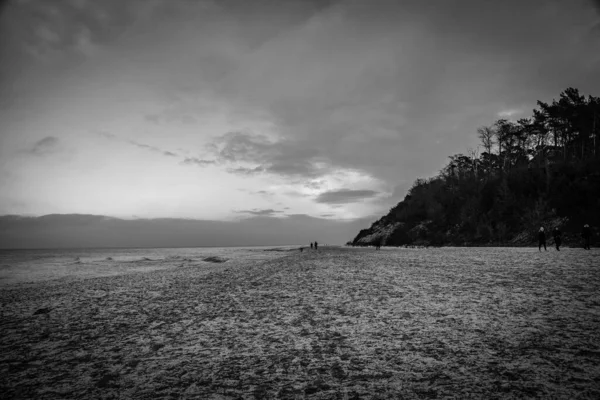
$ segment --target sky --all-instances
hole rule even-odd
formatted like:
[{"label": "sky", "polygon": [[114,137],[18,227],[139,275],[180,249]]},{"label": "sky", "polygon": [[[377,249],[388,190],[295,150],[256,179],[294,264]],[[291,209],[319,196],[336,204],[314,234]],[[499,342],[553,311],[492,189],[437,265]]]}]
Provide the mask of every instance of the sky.
[{"label": "sky", "polygon": [[381,0],[238,0],[10,0],[3,3],[0,19],[0,214],[39,215],[59,213],[97,214],[121,218],[185,218],[224,221],[305,216],[330,221],[372,221],[400,201],[416,179],[434,176],[447,162],[448,156],[477,147],[476,129],[501,117],[516,118],[530,116],[537,100],[549,101],[569,86],[585,94],[600,95],[600,5],[592,0],[453,0],[449,1]]}]

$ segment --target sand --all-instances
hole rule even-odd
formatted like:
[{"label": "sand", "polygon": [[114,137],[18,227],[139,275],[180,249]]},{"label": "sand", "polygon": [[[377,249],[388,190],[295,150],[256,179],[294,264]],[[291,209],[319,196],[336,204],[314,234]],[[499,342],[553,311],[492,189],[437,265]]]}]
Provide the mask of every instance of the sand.
[{"label": "sand", "polygon": [[538,253],[537,249],[325,249],[281,254],[267,261],[214,263],[102,277],[52,281],[3,287],[0,291],[0,392],[3,398],[120,398],[297,399],[478,398],[600,398],[600,252],[575,249]]}]

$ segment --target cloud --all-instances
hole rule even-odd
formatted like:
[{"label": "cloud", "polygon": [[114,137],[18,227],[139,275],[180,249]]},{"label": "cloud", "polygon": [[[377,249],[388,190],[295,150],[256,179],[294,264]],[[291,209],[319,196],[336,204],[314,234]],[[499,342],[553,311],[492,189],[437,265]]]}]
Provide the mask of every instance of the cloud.
[{"label": "cloud", "polygon": [[22,48],[37,60],[47,62],[57,62],[63,59],[65,55],[73,54],[84,57],[92,57],[97,54],[98,48],[114,42],[125,35],[128,30],[153,16],[155,7],[164,1],[126,0],[128,1],[110,0],[96,2],[81,0],[56,0],[51,2],[39,1],[8,1],[9,5],[6,9],[7,14],[10,13],[12,37],[17,41],[18,47]]},{"label": "cloud", "polygon": [[230,132],[216,139],[213,143],[214,148],[219,156],[222,160],[232,162],[241,161],[259,163],[263,162],[271,156],[276,150],[273,142],[263,135],[254,135],[242,132]]},{"label": "cloud", "polygon": [[274,193],[276,192],[264,190],[260,190],[258,191],[250,191],[250,193],[261,196],[270,197],[276,194]]},{"label": "cloud", "polygon": [[306,182],[304,183],[304,187],[308,189],[312,189],[317,190],[321,188],[326,183],[324,180],[320,180],[318,181],[312,181]]},{"label": "cloud", "polygon": [[271,209],[254,209],[252,210],[246,210],[236,211],[236,213],[250,214],[254,216],[272,216],[284,212],[282,211]]},{"label": "cloud", "polygon": [[228,173],[242,175],[246,175],[246,176],[259,174],[264,172],[264,168],[261,166],[256,166],[258,167],[250,168],[243,167],[227,168],[226,170]]},{"label": "cloud", "polygon": [[315,219],[315,217],[311,216],[312,215],[301,213],[296,213],[294,214],[288,214],[286,217],[289,219]]},{"label": "cloud", "polygon": [[[228,172],[236,174],[251,174],[264,173],[283,177],[312,178],[322,176],[331,171],[331,167],[326,158],[321,156],[317,148],[295,141],[286,139],[272,140],[265,135],[243,132],[230,132],[215,139],[208,147],[221,162],[236,165],[229,168]],[[242,165],[251,164],[252,166]]]},{"label": "cloud", "polygon": [[52,136],[48,136],[36,142],[33,146],[28,152],[34,155],[41,156],[46,155],[57,152],[59,149],[59,139]]},{"label": "cloud", "polygon": [[173,123],[187,124],[187,125],[196,123],[197,119],[190,115],[184,114],[180,114],[175,110],[166,110],[160,113],[149,114],[143,117],[147,121],[159,125]]},{"label": "cloud", "polygon": [[216,164],[216,160],[207,160],[201,159],[194,157],[186,157],[182,162],[183,165],[195,165],[203,167]]},{"label": "cloud", "polygon": [[174,153],[169,151],[163,150],[154,146],[149,145],[137,142],[137,141],[130,140],[126,142],[136,147],[144,149],[170,157],[178,157],[178,155]]},{"label": "cloud", "polygon": [[319,215],[322,217],[326,217],[325,218],[329,217],[333,217],[336,215],[333,213],[324,213]]},{"label": "cloud", "polygon": [[298,191],[292,190],[290,190],[283,193],[283,194],[290,197],[302,198],[306,198],[311,196],[309,194]]},{"label": "cloud", "polygon": [[73,43],[73,47],[80,53],[88,57],[92,57],[96,54],[98,46],[93,42],[92,34],[89,28],[83,25],[74,35]]},{"label": "cloud", "polygon": [[[582,0],[572,7],[566,3],[535,0],[525,3],[515,1],[489,2],[481,8],[475,0],[446,1],[429,8],[420,0],[375,1],[367,7],[359,1],[339,2],[292,29],[265,42],[255,52],[240,58],[239,66],[216,88],[224,97],[268,112],[281,139],[275,143],[243,137],[230,138],[238,147],[228,149],[227,156],[240,159],[242,155],[268,156],[266,160],[256,157],[266,172],[286,176],[320,176],[327,172],[316,168],[310,155],[270,164],[276,153],[295,156],[294,150],[311,149],[330,167],[359,169],[394,186],[398,178],[413,180],[419,176],[435,173],[448,154],[459,152],[476,141],[476,126],[492,122],[500,104],[536,105],[534,100],[555,94],[572,82],[599,87],[593,65],[599,66],[593,49],[597,39],[582,40],[590,18]],[[570,60],[578,53],[587,62],[575,65]],[[432,146],[443,137],[444,146]],[[511,21],[511,30],[504,26],[506,21]]]},{"label": "cloud", "polygon": [[113,140],[119,140],[119,138],[115,135],[105,131],[95,131],[96,134],[105,138]]},{"label": "cloud", "polygon": [[[115,135],[104,131],[95,131],[96,134],[110,140],[126,143],[135,147],[147,150],[156,153],[160,154],[167,157],[179,157],[179,154],[159,148],[155,146],[150,145],[133,140],[122,139]],[[196,163],[197,160],[198,162],[202,161],[194,158],[187,158],[182,162],[185,164],[191,164]]]},{"label": "cloud", "polygon": [[149,114],[144,117],[145,120],[152,123],[159,124],[161,121],[161,119],[159,115],[157,114]]},{"label": "cloud", "polygon": [[315,200],[317,203],[336,204],[342,204],[358,202],[363,200],[372,198],[376,197],[380,193],[372,190],[362,190],[342,189],[321,193]]},{"label": "cloud", "polygon": [[515,115],[521,114],[523,111],[519,109],[509,109],[505,110],[499,111],[497,115],[502,118],[510,118]]}]

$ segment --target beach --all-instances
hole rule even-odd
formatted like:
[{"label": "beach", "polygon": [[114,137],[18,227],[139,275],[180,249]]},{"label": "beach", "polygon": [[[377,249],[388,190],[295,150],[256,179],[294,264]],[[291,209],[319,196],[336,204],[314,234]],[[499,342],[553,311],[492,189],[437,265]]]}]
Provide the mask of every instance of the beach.
[{"label": "beach", "polygon": [[541,252],[532,248],[491,248],[385,249],[324,247],[318,250],[262,252],[259,257],[220,262],[173,262],[167,267],[125,269],[118,273],[13,283],[0,286],[0,391],[5,399],[76,398],[289,399],[488,398],[600,398],[600,251],[575,249]]}]

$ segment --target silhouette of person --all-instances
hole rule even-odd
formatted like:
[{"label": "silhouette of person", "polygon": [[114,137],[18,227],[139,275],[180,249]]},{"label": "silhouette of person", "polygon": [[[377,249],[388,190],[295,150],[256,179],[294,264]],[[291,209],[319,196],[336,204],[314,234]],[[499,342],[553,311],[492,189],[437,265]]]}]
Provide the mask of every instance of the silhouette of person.
[{"label": "silhouette of person", "polygon": [[590,250],[591,233],[590,228],[588,224],[585,224],[582,231],[582,237],[584,241],[584,249],[589,250]]},{"label": "silhouette of person", "polygon": [[313,249],[313,244],[311,241],[310,246],[310,248]]},{"label": "silhouette of person", "polygon": [[553,231],[553,236],[555,244],[557,251],[560,251],[560,246],[562,241],[561,232],[558,227],[555,227]]},{"label": "silhouette of person", "polygon": [[545,250],[546,251],[547,251],[546,244],[546,239],[544,229],[543,227],[540,227],[538,234],[538,245],[540,253],[541,251],[542,244]]},{"label": "silhouette of person", "polygon": [[318,244],[315,240],[314,245],[314,249],[317,250],[318,248]]}]

